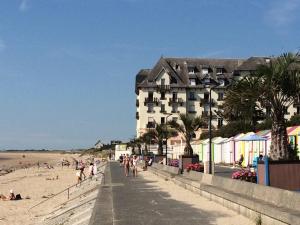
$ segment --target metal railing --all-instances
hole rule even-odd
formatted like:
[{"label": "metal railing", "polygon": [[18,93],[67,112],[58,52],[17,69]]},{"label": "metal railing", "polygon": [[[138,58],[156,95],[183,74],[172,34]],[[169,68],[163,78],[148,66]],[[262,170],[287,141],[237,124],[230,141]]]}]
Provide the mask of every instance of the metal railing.
[{"label": "metal railing", "polygon": [[[67,196],[69,201],[70,195],[70,189],[77,186],[77,185],[81,185],[84,181],[85,182],[89,180],[90,182],[91,178],[89,177],[87,177],[78,184],[78,183],[75,184],[70,186],[59,192],[42,201],[28,209],[28,211],[46,202],[51,199],[52,199],[57,196],[67,191]],[[100,171],[95,174],[96,175],[101,174],[103,177],[103,182],[105,185],[105,177],[104,172]],[[107,165],[107,163],[104,164],[98,167],[98,169],[103,167]]]}]

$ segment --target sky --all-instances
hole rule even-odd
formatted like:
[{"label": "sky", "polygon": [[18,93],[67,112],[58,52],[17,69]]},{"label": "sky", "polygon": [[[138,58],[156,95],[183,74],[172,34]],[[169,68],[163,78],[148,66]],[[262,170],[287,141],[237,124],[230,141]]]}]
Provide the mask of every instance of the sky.
[{"label": "sky", "polygon": [[135,136],[135,76],[141,68],[152,68],[161,56],[172,57],[246,58],[252,56],[275,56],[288,51],[295,52],[300,49],[299,37],[300,33],[300,0],[0,0],[0,149],[74,149],[91,147],[100,139],[106,143],[112,140],[128,140]]}]

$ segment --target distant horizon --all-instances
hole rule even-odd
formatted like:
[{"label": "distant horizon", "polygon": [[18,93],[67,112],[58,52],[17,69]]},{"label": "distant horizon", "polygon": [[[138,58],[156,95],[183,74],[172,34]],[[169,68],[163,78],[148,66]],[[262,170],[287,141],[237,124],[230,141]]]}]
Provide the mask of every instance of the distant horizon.
[{"label": "distant horizon", "polygon": [[277,56],[285,52],[299,52],[299,44],[300,0],[253,0],[248,2],[236,0],[150,0],[92,0],[88,1],[70,0],[49,0],[45,1],[29,0],[3,0],[0,4],[0,101],[1,105],[0,118],[0,149],[78,149],[91,147],[100,139],[106,143],[115,139],[125,141],[132,139],[136,135],[135,102],[135,76],[140,69],[152,68],[162,55],[170,57],[235,58],[248,58],[252,56]]}]

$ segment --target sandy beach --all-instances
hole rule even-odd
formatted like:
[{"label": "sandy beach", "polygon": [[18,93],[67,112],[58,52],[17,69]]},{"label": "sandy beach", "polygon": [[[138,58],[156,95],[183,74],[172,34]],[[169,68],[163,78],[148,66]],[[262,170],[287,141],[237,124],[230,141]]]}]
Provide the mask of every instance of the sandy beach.
[{"label": "sandy beach", "polygon": [[[8,197],[10,189],[13,189],[15,194],[19,194],[20,193],[23,199],[16,201],[0,201],[0,225],[19,225],[17,224],[28,225],[37,224],[39,220],[55,206],[66,201],[67,201],[67,194],[65,193],[59,195],[54,199],[31,210],[29,210],[31,207],[47,198],[76,183],[76,173],[74,166],[66,167],[62,167],[60,162],[63,158],[72,162],[72,158],[81,159],[78,155],[72,154],[46,153],[27,153],[21,152],[19,153],[0,153],[0,168],[17,168],[16,170],[0,177],[0,193]],[[53,169],[47,169],[45,162],[54,167]],[[41,164],[39,169],[37,165],[38,161]]]}]

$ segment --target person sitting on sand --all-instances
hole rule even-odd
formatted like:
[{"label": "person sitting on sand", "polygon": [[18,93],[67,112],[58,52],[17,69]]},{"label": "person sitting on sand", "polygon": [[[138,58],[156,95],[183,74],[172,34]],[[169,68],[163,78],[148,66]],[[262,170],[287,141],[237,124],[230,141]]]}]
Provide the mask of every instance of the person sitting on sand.
[{"label": "person sitting on sand", "polygon": [[0,194],[0,200],[5,200],[3,201],[8,200],[7,197],[2,194]]},{"label": "person sitting on sand", "polygon": [[11,191],[10,189],[9,200],[16,200],[16,197],[12,189]]}]

